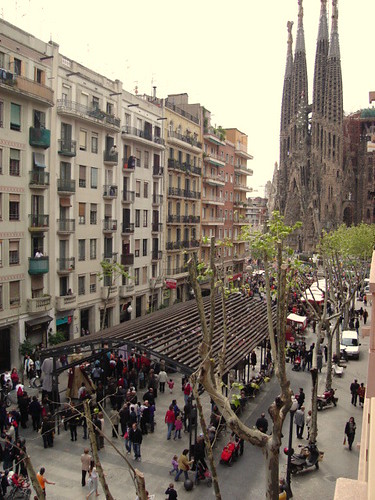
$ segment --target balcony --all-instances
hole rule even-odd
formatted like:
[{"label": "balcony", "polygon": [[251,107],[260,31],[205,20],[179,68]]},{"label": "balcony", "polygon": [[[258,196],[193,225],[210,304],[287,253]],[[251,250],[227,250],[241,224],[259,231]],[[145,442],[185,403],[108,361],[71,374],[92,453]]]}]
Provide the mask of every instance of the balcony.
[{"label": "balcony", "polygon": [[139,129],[128,125],[122,126],[121,133],[123,138],[127,137],[144,144],[151,142],[153,142],[155,146],[159,149],[164,149],[165,142],[163,138],[158,135],[153,135],[151,131]]},{"label": "balcony", "polygon": [[203,177],[203,182],[206,184],[214,186],[223,186],[225,185],[225,181],[223,176],[213,174],[205,173],[204,173]]},{"label": "balcony", "polygon": [[153,250],[151,255],[151,259],[154,261],[157,261],[162,259],[162,251],[158,250]]},{"label": "balcony", "polygon": [[253,174],[253,170],[244,165],[235,164],[234,168],[236,173],[245,174],[243,175],[252,176]]},{"label": "balcony", "polygon": [[220,156],[214,153],[204,153],[204,161],[212,164],[216,166],[223,167],[225,166],[225,160],[223,156]]},{"label": "balcony", "polygon": [[34,169],[36,170],[29,171],[29,187],[32,189],[45,189],[49,186],[50,182],[50,174],[43,169]]},{"label": "balcony", "polygon": [[122,254],[121,257],[121,265],[126,266],[130,266],[134,264],[134,254],[132,253],[128,253],[130,254]]},{"label": "balcony", "polygon": [[236,145],[235,146],[235,154],[247,160],[250,159],[250,160],[253,159],[253,156],[247,152],[247,146],[238,141]]},{"label": "balcony", "polygon": [[101,289],[101,299],[104,300],[110,300],[116,297],[118,293],[118,286],[114,285],[110,286],[102,286]]},{"label": "balcony", "polygon": [[55,307],[57,311],[65,311],[69,310],[74,309],[77,307],[77,296],[76,294],[72,294],[70,295],[60,296],[56,296],[55,301]]},{"label": "balcony", "polygon": [[179,266],[179,267],[167,269],[166,274],[168,277],[173,276],[185,273],[188,273],[188,268],[185,266]]},{"label": "balcony", "polygon": [[135,287],[135,285],[133,284],[129,284],[127,285],[123,285],[119,287],[119,294],[120,298],[125,298],[130,296],[134,293]]},{"label": "balcony", "polygon": [[163,177],[164,172],[164,168],[159,166],[155,166],[154,164],[153,169],[153,176],[156,177]]},{"label": "balcony", "polygon": [[129,203],[133,203],[135,199],[135,192],[133,191],[122,191],[122,199],[121,201],[125,204]]},{"label": "balcony", "polygon": [[167,223],[173,224],[174,223],[196,224],[200,223],[200,216],[190,215],[177,215],[169,214],[167,218]]},{"label": "balcony", "polygon": [[211,126],[207,127],[204,131],[204,139],[205,139],[211,142],[216,145],[220,145],[225,146],[225,134],[224,134],[218,130]]},{"label": "balcony", "polygon": [[118,151],[104,150],[103,157],[103,163],[107,165],[117,165],[118,163]]},{"label": "balcony", "polygon": [[134,166],[130,166],[128,163],[128,158],[123,158],[122,161],[122,169],[123,174],[129,174],[133,173],[135,169],[135,164]]},{"label": "balcony", "polygon": [[118,192],[118,187],[115,185],[104,185],[103,188],[103,198],[108,199],[113,199],[117,198]]},{"label": "balcony", "polygon": [[240,225],[240,226],[244,225],[248,225],[253,223],[253,222],[250,218],[244,217],[242,218],[235,218],[233,222],[234,225]]},{"label": "balcony", "polygon": [[58,141],[58,154],[69,157],[75,157],[76,155],[76,141],[74,140],[60,139]]},{"label": "balcony", "polygon": [[71,257],[69,258],[57,258],[57,273],[62,274],[68,274],[75,270],[75,257]]},{"label": "balcony", "polygon": [[235,181],[234,184],[234,190],[246,192],[251,192],[252,190],[253,189],[249,187],[245,184],[241,183],[237,181]]},{"label": "balcony", "polygon": [[248,205],[246,201],[236,200],[235,201],[234,199],[233,204],[236,208],[246,208]]},{"label": "balcony", "polygon": [[76,191],[76,181],[72,179],[57,179],[57,190],[58,194],[66,195],[70,195],[75,193]]},{"label": "balcony", "polygon": [[155,205],[161,205],[163,202],[163,195],[153,194],[152,203]]},{"label": "balcony", "polygon": [[179,188],[169,187],[168,190],[168,195],[172,197],[183,197],[183,189]]},{"label": "balcony", "polygon": [[172,170],[176,170],[189,174],[191,173],[191,169],[190,165],[186,163],[182,163],[177,160],[173,158],[168,158],[168,169]]},{"label": "balcony", "polygon": [[184,241],[168,242],[166,244],[166,249],[170,251],[175,250],[191,248],[199,247],[200,245],[199,241],[197,240],[182,240]]},{"label": "balcony", "polygon": [[161,223],[152,223],[152,232],[162,232],[163,226],[163,224]]},{"label": "balcony", "polygon": [[223,224],[224,222],[224,217],[203,217],[202,220],[202,225],[209,225],[214,224],[212,225]]},{"label": "balcony", "polygon": [[184,135],[179,132],[170,130],[169,129],[168,134],[169,141],[171,144],[182,145],[182,142],[184,146],[189,145],[192,149],[201,151],[202,147],[202,143],[198,141],[195,137],[189,134]]},{"label": "balcony", "polygon": [[36,258],[30,257],[29,260],[29,269],[28,271],[30,275],[37,275],[44,274],[49,272],[49,258],[48,256],[44,256],[42,257],[34,257]]},{"label": "balcony", "polygon": [[122,234],[133,234],[134,232],[134,223],[124,222],[122,224]]},{"label": "balcony", "polygon": [[103,220],[103,232],[107,233],[111,233],[116,231],[117,229],[117,220],[109,218],[107,218]]},{"label": "balcony", "polygon": [[77,117],[90,123],[95,123],[112,132],[118,132],[120,129],[120,119],[99,109],[97,106],[88,106],[72,101],[64,99],[57,99],[57,113],[63,115]]},{"label": "balcony", "polygon": [[32,232],[48,231],[49,227],[49,215],[43,214],[29,214],[29,231]]},{"label": "balcony", "polygon": [[2,71],[0,75],[0,86],[2,90],[16,94],[20,94],[25,96],[29,99],[35,101],[39,104],[46,104],[49,106],[53,106],[54,102],[54,93],[52,89],[44,85],[20,75],[16,75],[8,71]]},{"label": "balcony", "polygon": [[46,149],[50,147],[50,130],[44,128],[40,128],[30,127],[29,130],[29,142],[30,146]]},{"label": "balcony", "polygon": [[64,234],[70,234],[75,232],[75,219],[57,219],[57,233]]},{"label": "balcony", "polygon": [[202,198],[202,203],[209,204],[213,204],[218,205],[216,204],[223,205],[224,205],[225,201],[224,198],[219,197],[215,196],[206,196]]},{"label": "balcony", "polygon": [[44,296],[28,299],[27,300],[27,311],[30,315],[31,314],[39,313],[49,311],[52,307],[51,295],[44,295]]}]

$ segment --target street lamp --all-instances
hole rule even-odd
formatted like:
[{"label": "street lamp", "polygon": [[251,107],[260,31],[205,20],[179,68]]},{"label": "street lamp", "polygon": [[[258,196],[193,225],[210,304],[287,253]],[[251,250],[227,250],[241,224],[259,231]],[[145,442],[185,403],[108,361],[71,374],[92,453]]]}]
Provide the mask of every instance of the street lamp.
[{"label": "street lamp", "polygon": [[292,405],[289,411],[290,413],[290,421],[289,434],[288,449],[287,472],[286,476],[287,492],[288,499],[292,498],[293,496],[291,489],[291,458],[293,454],[292,444],[293,434],[293,422],[295,413],[298,408],[298,402],[294,397],[292,400]]}]

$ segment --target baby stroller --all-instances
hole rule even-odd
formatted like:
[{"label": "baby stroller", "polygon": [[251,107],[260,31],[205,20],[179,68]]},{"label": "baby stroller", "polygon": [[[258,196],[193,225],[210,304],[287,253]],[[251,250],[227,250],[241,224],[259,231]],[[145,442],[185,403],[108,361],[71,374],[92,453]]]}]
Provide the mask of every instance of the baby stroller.
[{"label": "baby stroller", "polygon": [[201,462],[199,460],[196,466],[195,483],[197,486],[201,480],[202,481],[206,480],[206,484],[208,488],[212,486],[212,476],[208,468],[204,466]]},{"label": "baby stroller", "polygon": [[19,476],[11,471],[8,476],[8,483],[11,488],[10,492],[8,494],[7,499],[11,500],[15,499],[22,500],[29,500],[31,495],[31,491],[29,483],[21,476]]},{"label": "baby stroller", "polygon": [[220,463],[226,465],[231,466],[234,460],[238,457],[239,447],[239,442],[234,442],[230,441],[224,448],[221,454]]},{"label": "baby stroller", "polygon": [[292,369],[294,371],[300,371],[301,367],[301,358],[300,356],[296,356],[294,361],[294,365]]}]

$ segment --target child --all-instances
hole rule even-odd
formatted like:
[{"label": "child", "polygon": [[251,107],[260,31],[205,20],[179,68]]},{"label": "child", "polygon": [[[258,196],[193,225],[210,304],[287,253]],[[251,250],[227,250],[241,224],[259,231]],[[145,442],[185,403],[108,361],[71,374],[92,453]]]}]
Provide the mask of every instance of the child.
[{"label": "child", "polygon": [[175,421],[175,426],[174,441],[178,435],[179,440],[180,438],[181,440],[181,434],[182,424],[181,415],[178,415]]},{"label": "child", "polygon": [[178,469],[178,459],[177,455],[174,455],[171,462],[173,468],[169,471],[169,474],[177,473]]},{"label": "child", "polygon": [[177,498],[177,493],[175,489],[174,488],[174,484],[172,483],[170,483],[169,486],[165,492],[166,495],[168,495],[168,499],[166,500],[176,500]]},{"label": "child", "polygon": [[167,381],[170,390],[170,394],[174,393],[173,392],[174,382],[172,379],[169,379],[168,383]]}]

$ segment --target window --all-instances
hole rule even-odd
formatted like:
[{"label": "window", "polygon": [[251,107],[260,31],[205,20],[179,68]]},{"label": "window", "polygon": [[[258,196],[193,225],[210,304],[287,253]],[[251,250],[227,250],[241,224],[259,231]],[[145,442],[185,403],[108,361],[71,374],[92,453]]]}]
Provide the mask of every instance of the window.
[{"label": "window", "polygon": [[143,194],[144,198],[148,198],[149,188],[149,184],[148,182],[144,182],[144,192]]},{"label": "window", "polygon": [[138,181],[137,179],[136,184],[136,197],[139,198],[140,198],[141,185],[141,181]]},{"label": "window", "polygon": [[135,212],[135,227],[138,228],[140,227],[140,210],[136,209]]},{"label": "window", "polygon": [[79,239],[78,242],[78,260],[80,261],[84,261],[85,259],[85,239]]},{"label": "window", "polygon": [[18,265],[19,263],[19,240],[10,240],[9,243],[9,264],[12,265]]},{"label": "window", "polygon": [[79,138],[79,147],[81,151],[86,151],[87,147],[87,131],[80,129]]},{"label": "window", "polygon": [[79,165],[79,187],[84,188],[86,187],[86,166]]},{"label": "window", "polygon": [[148,169],[149,167],[149,153],[150,152],[146,151],[144,153],[144,168]]},{"label": "window", "polygon": [[85,218],[86,204],[84,203],[79,203],[78,211],[79,219],[79,224],[85,224]]},{"label": "window", "polygon": [[90,204],[90,225],[96,225],[97,223],[97,204]]},{"label": "window", "polygon": [[2,258],[2,242],[0,239],[0,267],[4,266],[3,265]]},{"label": "window", "polygon": [[3,156],[3,151],[0,147],[0,176],[3,172],[2,160]]},{"label": "window", "polygon": [[21,130],[21,106],[17,104],[11,102],[10,126],[11,131],[12,130],[19,131]]},{"label": "window", "polygon": [[98,134],[96,133],[92,133],[91,138],[91,152],[97,154],[98,152]]},{"label": "window", "polygon": [[95,274],[90,274],[90,293],[95,293],[96,291],[96,285],[97,275]]},{"label": "window", "polygon": [[34,68],[34,79],[37,83],[41,84],[45,84],[45,72],[42,70],[38,68]]},{"label": "window", "polygon": [[46,116],[44,112],[36,110],[33,110],[33,119],[34,127],[37,128],[45,128],[45,120]]},{"label": "window", "polygon": [[148,225],[148,210],[143,210],[143,227],[147,227]]},{"label": "window", "polygon": [[0,310],[3,310],[3,287],[1,283],[0,286]]},{"label": "window", "polygon": [[4,124],[3,123],[3,119],[4,105],[3,101],[0,101],[0,128],[3,128]]},{"label": "window", "polygon": [[147,284],[148,276],[148,270],[147,266],[144,266],[142,269],[142,283],[143,285]]},{"label": "window", "polygon": [[9,220],[18,221],[20,220],[20,195],[16,194],[9,194]]},{"label": "window", "polygon": [[139,257],[140,253],[140,239],[135,239],[135,257]]},{"label": "window", "polygon": [[4,52],[0,52],[0,68],[5,68],[5,54]]},{"label": "window", "polygon": [[90,239],[90,260],[95,260],[97,255],[97,240],[95,239]]},{"label": "window", "polygon": [[92,189],[97,189],[98,185],[98,169],[94,167],[92,167],[90,171],[90,184]]},{"label": "window", "polygon": [[140,270],[139,268],[135,268],[134,271],[134,282],[135,286],[139,285]]},{"label": "window", "polygon": [[20,150],[11,148],[10,150],[9,171],[9,175],[14,176],[20,176]]},{"label": "window", "polygon": [[78,276],[78,295],[84,295],[85,293],[85,277],[84,275],[82,276]]},{"label": "window", "polygon": [[147,255],[148,240],[147,239],[143,239],[143,251],[142,255],[144,256],[148,256]]},{"label": "window", "polygon": [[92,105],[94,110],[98,110],[99,108],[99,98],[95,96],[93,96],[92,101]]},{"label": "window", "polygon": [[112,103],[108,102],[106,104],[106,110],[107,114],[112,115],[114,114],[114,107]]},{"label": "window", "polygon": [[17,75],[21,75],[22,73],[22,61],[16,58],[15,57],[13,62],[14,64],[14,73]]},{"label": "window", "polygon": [[10,307],[18,307],[20,304],[20,281],[11,281],[9,284],[9,295]]}]

